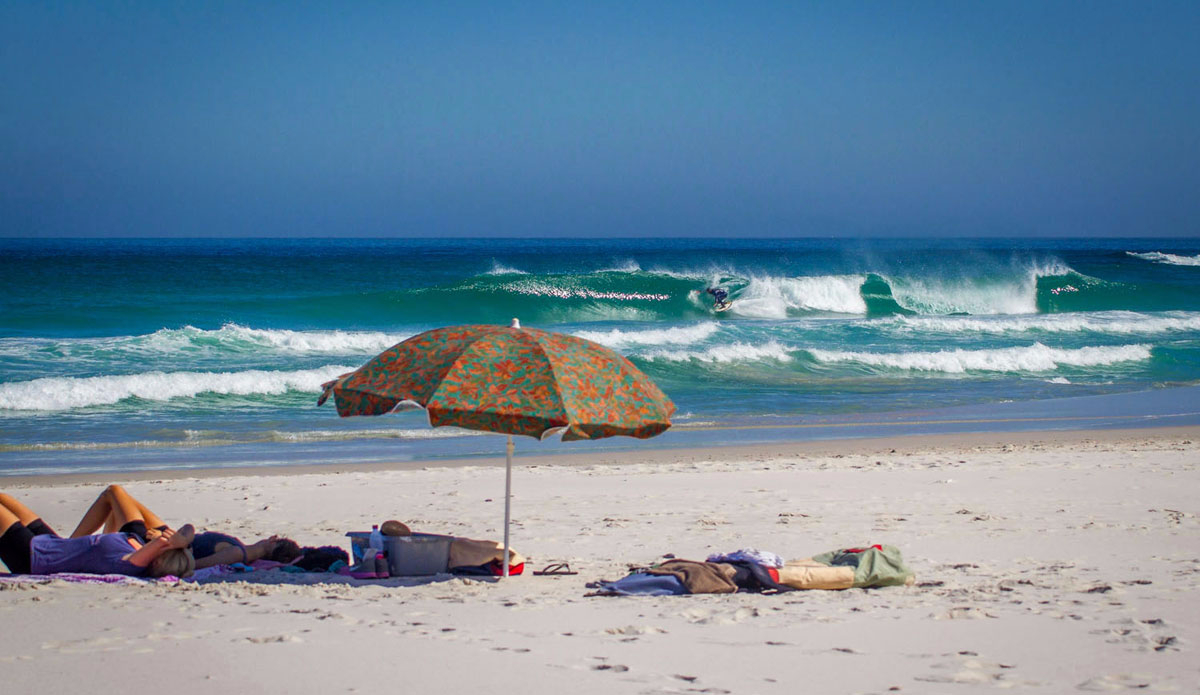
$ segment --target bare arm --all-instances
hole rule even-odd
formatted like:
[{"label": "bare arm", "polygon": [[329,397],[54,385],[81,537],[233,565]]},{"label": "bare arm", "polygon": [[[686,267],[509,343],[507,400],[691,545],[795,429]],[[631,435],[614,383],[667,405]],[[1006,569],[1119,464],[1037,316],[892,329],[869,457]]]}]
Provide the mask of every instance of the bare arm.
[{"label": "bare arm", "polygon": [[190,545],[194,537],[194,527],[190,524],[186,524],[177,531],[167,529],[162,535],[147,543],[124,558],[130,563],[143,568],[148,567],[160,555],[167,550],[185,548]]},{"label": "bare arm", "polygon": [[244,547],[244,553],[242,547],[237,546],[226,543],[218,543],[215,551],[212,555],[196,560],[196,570],[223,564],[231,564],[241,562],[248,564],[266,557],[275,547],[276,543],[280,540],[278,536],[272,536]]},{"label": "bare arm", "polygon": [[197,559],[195,562],[196,569],[202,569],[219,565],[253,561],[246,553],[245,556],[241,547],[227,543],[218,543],[214,553],[206,557]]}]

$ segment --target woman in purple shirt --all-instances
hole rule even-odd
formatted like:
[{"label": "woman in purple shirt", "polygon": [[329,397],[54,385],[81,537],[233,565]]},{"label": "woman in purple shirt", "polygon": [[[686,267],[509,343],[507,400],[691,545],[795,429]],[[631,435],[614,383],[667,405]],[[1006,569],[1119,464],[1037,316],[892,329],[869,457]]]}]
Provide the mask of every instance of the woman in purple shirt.
[{"label": "woman in purple shirt", "polygon": [[[147,517],[140,505],[116,485],[104,491],[84,516],[71,539],[60,538],[40,517],[10,495],[0,493],[0,558],[10,571],[19,574],[51,574],[59,572],[76,572],[138,576],[191,576],[195,564],[188,548],[195,535],[191,523],[174,532],[152,514]],[[152,540],[147,540],[147,523],[156,527]],[[89,535],[102,526],[106,533]]]}]

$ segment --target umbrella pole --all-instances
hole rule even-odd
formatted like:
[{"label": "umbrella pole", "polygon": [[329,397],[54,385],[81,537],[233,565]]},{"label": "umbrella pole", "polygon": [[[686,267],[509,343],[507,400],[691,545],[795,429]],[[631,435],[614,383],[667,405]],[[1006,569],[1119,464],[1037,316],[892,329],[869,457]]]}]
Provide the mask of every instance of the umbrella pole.
[{"label": "umbrella pole", "polygon": [[505,499],[504,534],[503,577],[509,577],[509,544],[510,538],[509,534],[510,518],[511,484],[512,457],[514,449],[512,435],[507,435],[506,454],[506,478]]}]

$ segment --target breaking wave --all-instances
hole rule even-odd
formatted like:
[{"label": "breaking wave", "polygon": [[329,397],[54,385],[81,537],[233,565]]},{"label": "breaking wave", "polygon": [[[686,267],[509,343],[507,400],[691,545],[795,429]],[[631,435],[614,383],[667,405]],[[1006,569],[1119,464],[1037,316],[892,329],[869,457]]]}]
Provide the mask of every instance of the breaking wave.
[{"label": "breaking wave", "polygon": [[120,376],[68,377],[52,377],[0,384],[0,410],[55,411],[114,404],[133,398],[159,402],[207,394],[251,396],[260,395],[278,395],[290,392],[318,393],[321,384],[356,368],[342,365],[332,365],[315,369],[291,371],[250,370],[238,372],[152,372]]},{"label": "breaking wave", "polygon": [[1164,315],[1149,315],[1132,312],[1105,312],[1080,315],[1038,315],[1018,317],[963,317],[947,316],[937,317],[899,316],[872,320],[871,324],[914,333],[977,333],[996,334],[1037,332],[1046,333],[1088,333],[1118,335],[1149,335],[1200,330],[1200,312],[1174,312]]},{"label": "breaking wave", "polygon": [[716,345],[706,349],[689,351],[681,350],[653,350],[638,354],[639,358],[652,361],[659,360],[670,362],[686,362],[691,361],[717,363],[724,363],[748,361],[771,360],[786,362],[792,360],[791,350],[775,341],[770,341],[762,345],[751,345],[739,342],[735,343]]},{"label": "breaking wave", "polygon": [[1130,256],[1153,262],[1172,265],[1187,266],[1200,266],[1200,255],[1192,256],[1184,256],[1160,252],[1146,252],[1142,253],[1129,251],[1125,252]]},{"label": "breaking wave", "polygon": [[0,338],[0,356],[24,359],[75,359],[93,361],[139,360],[179,356],[196,357],[215,357],[224,355],[281,354],[293,356],[375,354],[407,338],[409,334],[368,331],[361,332],[333,330],[303,331],[276,329],[257,329],[227,323],[219,329],[208,330],[187,326],[177,329],[163,329],[146,335],[97,338]]},{"label": "breaking wave", "polygon": [[689,345],[701,342],[711,337],[720,330],[720,324],[713,322],[706,322],[691,326],[659,329],[633,330],[614,329],[607,331],[576,331],[574,335],[600,344],[618,351],[634,347],[652,345]]},{"label": "breaking wave", "polygon": [[867,277],[860,275],[783,278],[753,278],[735,294],[736,300],[731,311],[736,315],[758,318],[783,318],[799,312],[825,312],[851,314],[865,314],[868,308],[860,290]]},{"label": "breaking wave", "polygon": [[824,363],[854,363],[865,366],[899,370],[936,372],[958,374],[974,371],[993,372],[1044,372],[1057,370],[1061,367],[1088,367],[1110,365],[1123,362],[1136,362],[1151,359],[1150,346],[1140,344],[1069,349],[1051,348],[1038,342],[1030,346],[979,350],[948,350],[928,352],[884,353],[839,351],[812,349],[807,351],[818,361]]}]

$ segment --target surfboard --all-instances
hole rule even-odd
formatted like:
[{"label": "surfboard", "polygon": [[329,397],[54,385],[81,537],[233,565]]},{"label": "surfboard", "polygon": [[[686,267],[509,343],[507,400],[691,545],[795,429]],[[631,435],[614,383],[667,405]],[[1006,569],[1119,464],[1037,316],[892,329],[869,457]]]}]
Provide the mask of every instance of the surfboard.
[{"label": "surfboard", "polygon": [[714,303],[713,307],[715,312],[723,312],[727,310],[732,306],[732,300],[726,300],[728,301]]}]

